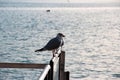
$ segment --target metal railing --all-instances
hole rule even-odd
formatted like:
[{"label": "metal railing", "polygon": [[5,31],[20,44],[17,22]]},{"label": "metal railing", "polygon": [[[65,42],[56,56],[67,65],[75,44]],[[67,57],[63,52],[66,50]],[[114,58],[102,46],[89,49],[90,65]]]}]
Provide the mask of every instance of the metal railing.
[{"label": "metal railing", "polygon": [[48,76],[50,76],[49,72],[51,67],[49,66],[51,65],[47,65],[44,70],[39,79],[40,80],[49,80],[50,77]]},{"label": "metal railing", "polygon": [[51,59],[49,63],[50,64],[35,64],[21,63],[0,63],[0,68],[21,68],[19,69],[24,68],[31,68],[40,69],[44,69],[38,80],[69,80],[69,72],[67,72],[69,71],[65,72],[65,53],[66,52],[62,51],[61,52],[56,54],[56,56]]}]

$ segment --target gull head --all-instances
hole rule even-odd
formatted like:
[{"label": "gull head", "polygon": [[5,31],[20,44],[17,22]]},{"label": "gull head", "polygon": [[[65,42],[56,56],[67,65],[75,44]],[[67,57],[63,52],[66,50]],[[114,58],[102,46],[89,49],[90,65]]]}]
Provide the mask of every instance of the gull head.
[{"label": "gull head", "polygon": [[57,36],[64,37],[66,36],[61,33],[58,33]]}]

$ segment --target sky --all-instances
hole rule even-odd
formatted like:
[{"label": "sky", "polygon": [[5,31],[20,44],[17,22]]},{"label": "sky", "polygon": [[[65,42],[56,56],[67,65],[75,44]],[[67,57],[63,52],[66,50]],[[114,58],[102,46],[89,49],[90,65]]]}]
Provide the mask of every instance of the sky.
[{"label": "sky", "polygon": [[120,0],[0,0],[0,2],[34,2],[47,3],[65,3],[69,1],[71,3],[114,3],[112,2],[118,3],[119,2],[120,4]]}]

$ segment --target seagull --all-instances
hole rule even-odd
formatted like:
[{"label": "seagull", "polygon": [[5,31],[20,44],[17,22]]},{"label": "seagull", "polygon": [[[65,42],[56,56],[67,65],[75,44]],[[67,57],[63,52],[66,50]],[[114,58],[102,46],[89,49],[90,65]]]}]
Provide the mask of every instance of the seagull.
[{"label": "seagull", "polygon": [[64,37],[66,36],[61,33],[58,33],[56,37],[51,39],[43,48],[35,50],[35,52],[48,51],[52,51],[53,55],[54,56],[56,52],[56,50],[57,52],[60,47],[62,51],[62,47],[64,44],[63,37]]}]

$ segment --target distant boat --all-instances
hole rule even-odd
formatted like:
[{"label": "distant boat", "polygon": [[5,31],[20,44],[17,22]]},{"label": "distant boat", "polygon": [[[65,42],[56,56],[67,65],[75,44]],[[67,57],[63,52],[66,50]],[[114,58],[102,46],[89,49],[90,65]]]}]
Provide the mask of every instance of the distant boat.
[{"label": "distant boat", "polygon": [[46,12],[50,12],[50,10],[46,10]]}]

